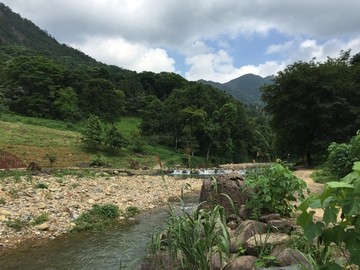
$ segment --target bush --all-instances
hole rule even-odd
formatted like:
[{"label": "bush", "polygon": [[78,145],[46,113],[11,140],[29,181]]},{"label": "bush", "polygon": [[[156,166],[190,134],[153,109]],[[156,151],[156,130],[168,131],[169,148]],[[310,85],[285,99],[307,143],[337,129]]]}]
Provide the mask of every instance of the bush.
[{"label": "bush", "polygon": [[256,169],[251,173],[248,176],[245,182],[246,186],[252,194],[246,204],[246,207],[251,210],[255,218],[264,213],[278,213],[286,216],[292,212],[294,207],[290,202],[295,200],[304,198],[303,190],[305,189],[306,183],[302,180],[298,178],[286,167],[279,164],[276,164],[269,167]]},{"label": "bush", "polygon": [[34,225],[38,225],[43,223],[49,220],[49,214],[47,213],[42,213],[42,214],[34,218],[32,224]]},{"label": "bush", "polygon": [[338,179],[343,177],[352,171],[352,167],[353,163],[360,160],[360,131],[358,131],[356,135],[350,140],[349,144],[343,143],[339,144],[334,142],[330,144],[328,148],[328,152],[327,165],[329,171],[334,174]]},{"label": "bush", "polygon": [[124,137],[118,128],[114,125],[110,128],[110,129],[106,131],[105,138],[105,144],[109,149],[114,150],[120,149],[122,147],[126,145],[126,141]]},{"label": "bush", "polygon": [[83,137],[82,139],[83,141],[88,147],[92,149],[96,149],[102,146],[104,139],[105,135],[104,126],[102,122],[98,116],[91,115],[87,120],[85,126],[84,130],[82,132]]},{"label": "bush", "polygon": [[76,227],[73,228],[72,231],[96,230],[102,229],[114,221],[120,216],[120,212],[119,208],[115,205],[111,204],[106,204],[102,205],[94,204],[91,210],[86,211],[79,216],[75,221]]}]

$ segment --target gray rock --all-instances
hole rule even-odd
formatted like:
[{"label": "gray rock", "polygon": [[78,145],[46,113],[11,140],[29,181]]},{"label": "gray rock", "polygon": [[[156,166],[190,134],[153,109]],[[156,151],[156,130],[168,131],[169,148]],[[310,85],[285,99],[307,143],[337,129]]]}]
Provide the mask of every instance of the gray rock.
[{"label": "gray rock", "polygon": [[290,239],[289,235],[282,233],[267,233],[265,234],[257,234],[250,238],[245,242],[244,246],[246,249],[246,254],[255,256],[258,255],[259,250],[265,250],[268,248],[273,248],[279,245],[282,245],[288,243]]},{"label": "gray rock", "polygon": [[275,232],[288,233],[292,231],[293,230],[293,226],[292,225],[288,220],[284,219],[280,219],[278,220],[271,220],[267,221],[267,223],[269,226],[271,230],[271,231]]},{"label": "gray rock", "polygon": [[224,268],[224,270],[250,270],[254,269],[255,263],[257,258],[255,256],[251,256],[247,255],[248,256],[240,256],[235,258],[228,263]]},{"label": "gray rock", "polygon": [[301,266],[308,270],[313,269],[312,265],[303,253],[297,250],[289,248],[286,249],[285,249],[277,256],[277,260],[280,266],[291,266],[296,265]]}]

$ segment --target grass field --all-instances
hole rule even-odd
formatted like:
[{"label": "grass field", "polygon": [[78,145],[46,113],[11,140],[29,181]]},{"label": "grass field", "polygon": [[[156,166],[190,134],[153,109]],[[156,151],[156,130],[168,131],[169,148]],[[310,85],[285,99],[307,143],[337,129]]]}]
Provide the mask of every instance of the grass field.
[{"label": "grass field", "polygon": [[[81,124],[71,124],[59,121],[5,114],[0,117],[0,151],[5,151],[18,157],[26,166],[31,162],[35,162],[39,164],[43,167],[50,167],[50,162],[48,156],[55,156],[56,160],[52,167],[58,168],[69,167],[74,167],[80,163],[87,163],[95,159],[99,156],[105,161],[112,164],[113,167],[129,167],[129,164],[136,162],[142,166],[151,167],[155,166],[157,162],[155,156],[159,156],[164,161],[170,159],[172,163],[176,163],[181,160],[182,155],[177,153],[173,150],[158,146],[145,145],[142,155],[137,154],[126,148],[116,152],[96,151],[91,151],[82,144]],[[131,117],[123,117],[117,126],[126,138],[130,138],[133,131],[139,128],[141,122],[141,118]]]}]

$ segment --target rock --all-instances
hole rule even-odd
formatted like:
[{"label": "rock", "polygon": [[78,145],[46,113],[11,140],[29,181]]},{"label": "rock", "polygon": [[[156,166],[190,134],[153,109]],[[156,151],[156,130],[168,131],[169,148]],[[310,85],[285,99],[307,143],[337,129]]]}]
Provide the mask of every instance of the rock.
[{"label": "rock", "polygon": [[51,225],[47,222],[44,223],[36,226],[37,229],[42,231],[49,230],[50,226]]},{"label": "rock", "polygon": [[246,207],[245,204],[242,204],[239,209],[239,213],[238,213],[240,218],[243,220],[245,220],[249,219],[250,215],[249,211]]},{"label": "rock", "polygon": [[282,233],[268,233],[264,234],[257,234],[250,238],[245,242],[244,246],[246,249],[246,254],[256,256],[259,250],[264,250],[267,248],[274,248],[275,246],[284,244],[289,242],[290,238],[289,235]]},{"label": "rock", "polygon": [[311,264],[304,254],[297,250],[289,248],[287,248],[282,251],[277,257],[277,262],[278,262],[280,266],[292,266],[296,265],[304,267],[304,269],[312,270],[313,268]]},{"label": "rock", "polygon": [[277,220],[269,220],[267,223],[269,226],[272,232],[288,233],[292,231],[293,230],[293,226],[292,225],[288,220],[284,219],[281,219]]},{"label": "rock", "polygon": [[268,225],[264,223],[252,220],[247,220],[242,222],[234,232],[234,236],[230,239],[230,252],[233,253],[237,253],[240,246],[243,246],[247,240],[257,234],[261,234],[267,232],[268,230]]},{"label": "rock", "polygon": [[0,215],[0,221],[5,221],[6,220],[6,216],[4,215]]},{"label": "rock", "polygon": [[271,220],[277,220],[281,219],[281,215],[276,213],[274,213],[270,214],[264,215],[259,218],[259,220],[263,222],[267,222]]},{"label": "rock", "polygon": [[88,202],[90,204],[94,204],[95,202],[95,200],[93,199],[89,199]]},{"label": "rock", "polygon": [[210,265],[211,265],[210,269],[214,270],[218,270],[223,269],[226,263],[223,258],[225,257],[220,255],[217,251],[217,253],[213,254],[210,259]]},{"label": "rock", "polygon": [[12,216],[14,214],[12,212],[2,209],[0,211],[0,215],[8,216]]},{"label": "rock", "polygon": [[[201,188],[200,197],[201,207],[207,209],[211,209],[217,205],[223,206],[227,215],[238,214],[233,212],[238,210],[242,204],[243,204],[247,201],[249,194],[244,187],[244,183],[243,178],[239,175],[227,174],[217,176],[216,181],[209,179],[204,180]],[[227,196],[222,195],[226,194]],[[230,202],[229,197],[231,200]]]},{"label": "rock", "polygon": [[256,259],[258,259],[254,256],[246,255],[248,256],[239,256],[230,261],[224,268],[224,270],[253,270],[255,265]]}]

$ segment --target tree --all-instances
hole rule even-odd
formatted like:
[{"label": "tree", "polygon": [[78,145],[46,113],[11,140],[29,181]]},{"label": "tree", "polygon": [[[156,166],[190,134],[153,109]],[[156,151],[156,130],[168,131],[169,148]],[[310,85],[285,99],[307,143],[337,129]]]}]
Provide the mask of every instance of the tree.
[{"label": "tree", "polygon": [[74,90],[70,87],[66,87],[66,88],[60,90],[59,92],[59,96],[54,102],[54,107],[58,110],[59,114],[59,118],[62,119],[70,121],[75,121],[80,119],[81,117],[81,113],[80,113],[78,105],[79,103],[77,95]]},{"label": "tree", "polygon": [[284,156],[290,153],[305,157],[308,165],[312,167],[312,159],[313,153],[318,154],[325,153],[327,147],[331,141],[346,141],[355,133],[359,119],[358,109],[360,93],[354,84],[349,65],[349,59],[347,53],[342,53],[338,59],[329,58],[325,63],[305,62],[300,61],[290,65],[276,76],[272,85],[268,85],[262,88],[262,99],[266,102],[265,109],[272,117],[271,123],[276,132],[278,149]]},{"label": "tree", "polygon": [[124,146],[126,143],[126,141],[124,137],[118,128],[114,125],[112,125],[111,128],[106,131],[105,138],[105,144],[109,149],[113,150],[117,150]]},{"label": "tree", "polygon": [[105,136],[105,132],[103,124],[98,116],[90,115],[86,122],[85,127],[82,133],[83,137],[82,139],[83,141],[89,148],[94,149],[100,148],[103,144]]},{"label": "tree", "polygon": [[114,85],[110,81],[103,79],[94,79],[89,81],[88,85],[81,95],[81,101],[82,109],[89,115],[91,114],[99,116],[103,120],[109,122],[114,122],[120,119],[122,113],[124,112],[125,96],[123,92],[119,90],[116,90]]}]

